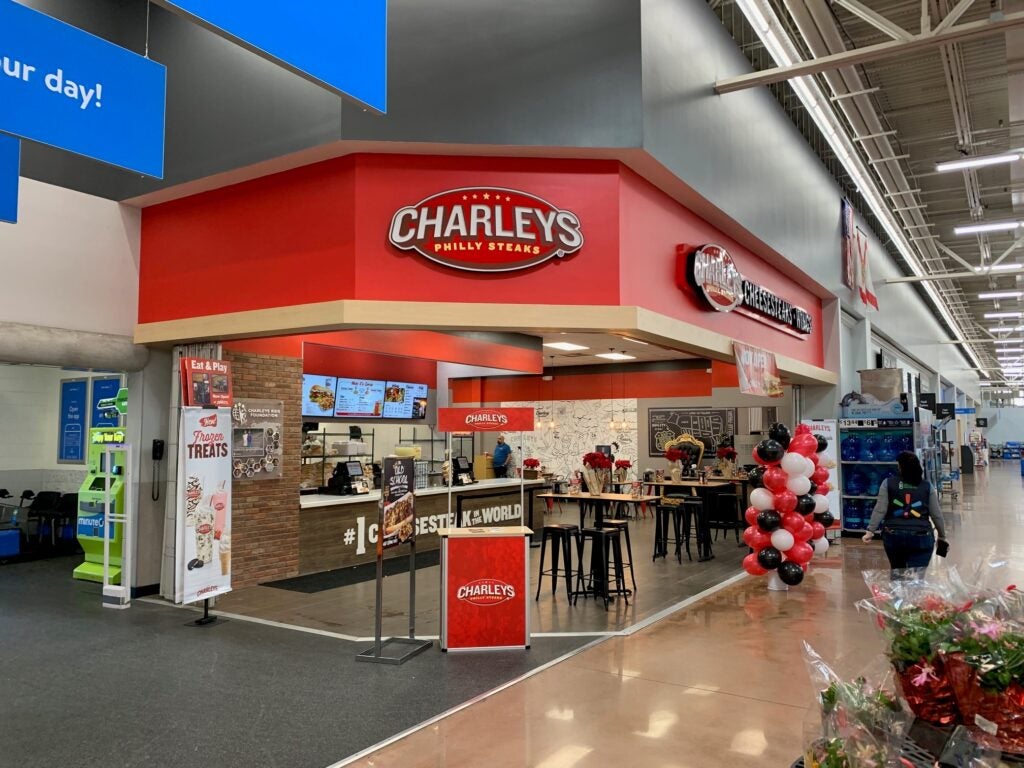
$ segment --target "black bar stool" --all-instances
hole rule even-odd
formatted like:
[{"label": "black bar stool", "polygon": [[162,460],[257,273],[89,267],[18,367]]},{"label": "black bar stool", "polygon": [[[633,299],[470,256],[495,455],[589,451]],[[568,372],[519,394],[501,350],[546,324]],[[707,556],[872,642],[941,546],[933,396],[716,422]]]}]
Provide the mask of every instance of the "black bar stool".
[{"label": "black bar stool", "polygon": [[[572,605],[572,575],[573,577],[571,542],[577,535],[580,527],[570,524],[549,524],[542,527],[542,533],[540,559],[540,569],[538,577],[537,593],[535,600],[539,600],[543,578],[546,574],[551,577],[552,595],[555,595],[559,576],[564,576],[566,587],[567,597]],[[548,539],[552,541],[552,568],[544,570],[544,560]],[[563,558],[564,567],[559,568],[559,561],[560,553]]]},{"label": "black bar stool", "polygon": [[634,570],[632,567],[632,559],[631,542],[629,528],[629,521],[624,519],[607,519],[603,521],[603,527],[620,530],[624,538],[626,551],[626,558],[622,564],[623,569],[629,568],[631,580],[634,592],[637,588]]},{"label": "black bar stool", "polygon": [[[652,562],[659,557],[666,557],[669,541],[675,542],[675,554],[681,564],[680,544],[682,537],[681,525],[682,513],[681,505],[677,503],[658,503],[655,507],[655,535]],[[672,521],[674,538],[670,540],[668,534],[668,528],[670,519]]]},{"label": "black bar stool", "polygon": [[[613,595],[623,594],[627,604],[629,591],[626,589],[622,559],[621,540],[619,529],[613,528],[584,528],[577,536],[579,563],[577,574],[576,588],[573,593],[574,605],[581,594],[586,599],[589,595],[602,596],[606,610]],[[585,556],[585,545],[588,538],[591,542],[591,551],[589,575],[585,576],[586,570],[583,564]],[[610,590],[608,575],[611,564],[610,557],[614,563],[615,588]]]},{"label": "black bar stool", "polygon": [[682,541],[686,551],[688,561],[692,561],[690,547],[691,535],[696,536],[699,560],[702,556],[701,522],[704,515],[704,502],[702,498],[697,496],[692,496],[681,499],[682,531]]}]

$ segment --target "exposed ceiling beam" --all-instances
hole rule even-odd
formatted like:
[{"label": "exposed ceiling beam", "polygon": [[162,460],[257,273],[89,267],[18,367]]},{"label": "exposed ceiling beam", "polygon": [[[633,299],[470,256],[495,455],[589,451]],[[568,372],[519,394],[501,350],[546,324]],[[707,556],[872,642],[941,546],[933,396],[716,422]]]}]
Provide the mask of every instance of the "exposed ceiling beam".
[{"label": "exposed ceiling beam", "polygon": [[940,32],[934,31],[914,36],[908,40],[895,40],[833,54],[786,66],[776,67],[720,80],[715,83],[714,90],[721,95],[749,88],[779,82],[843,67],[907,54],[965,40],[974,39],[1002,33],[1009,29],[1024,26],[1024,12],[1006,14],[1001,18],[980,20],[952,26]]},{"label": "exposed ceiling beam", "polygon": [[945,31],[958,21],[969,8],[974,4],[975,0],[960,0],[956,6],[952,9],[934,29],[934,33],[940,33]]},{"label": "exposed ceiling beam", "polygon": [[895,40],[909,40],[914,36],[907,31],[856,0],[833,0],[834,4],[842,6],[856,16]]},{"label": "exposed ceiling beam", "polygon": [[834,95],[830,97],[830,101],[835,102],[845,99],[854,98],[858,96],[871,94],[879,91],[881,87],[873,87],[869,88]]}]

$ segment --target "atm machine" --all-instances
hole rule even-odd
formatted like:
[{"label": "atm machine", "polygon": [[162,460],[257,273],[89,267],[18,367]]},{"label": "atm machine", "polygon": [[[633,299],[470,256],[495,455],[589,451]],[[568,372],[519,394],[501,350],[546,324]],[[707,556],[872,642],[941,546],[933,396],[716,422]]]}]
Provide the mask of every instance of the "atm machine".
[{"label": "atm machine", "polygon": [[[87,476],[80,488],[78,496],[77,539],[85,554],[85,561],[74,570],[73,578],[103,583],[103,530],[105,514],[104,506],[105,492],[109,483],[111,514],[121,514],[124,510],[127,473],[126,454],[122,449],[109,452],[110,467],[106,466],[108,457],[107,448],[114,447],[120,449],[125,441],[125,430],[120,427],[103,427],[90,429],[87,463]],[[110,583],[120,584],[121,577],[123,525],[118,523],[107,525],[110,539]]]}]

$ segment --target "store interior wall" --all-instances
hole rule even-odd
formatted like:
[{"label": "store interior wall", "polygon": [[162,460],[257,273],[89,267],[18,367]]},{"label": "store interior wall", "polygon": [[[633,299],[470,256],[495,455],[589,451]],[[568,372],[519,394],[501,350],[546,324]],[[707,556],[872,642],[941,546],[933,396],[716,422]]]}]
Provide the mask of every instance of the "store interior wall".
[{"label": "store interior wall", "polygon": [[1008,407],[1006,408],[979,408],[977,415],[988,418],[988,427],[982,431],[989,444],[1004,444],[1011,441],[1024,442],[1024,408]]}]

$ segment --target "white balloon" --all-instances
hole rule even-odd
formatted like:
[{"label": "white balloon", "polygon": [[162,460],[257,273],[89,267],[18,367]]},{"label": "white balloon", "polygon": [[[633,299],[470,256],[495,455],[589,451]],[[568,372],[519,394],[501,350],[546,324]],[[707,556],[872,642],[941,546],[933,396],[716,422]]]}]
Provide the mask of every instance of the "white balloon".
[{"label": "white balloon", "polygon": [[781,528],[774,531],[771,535],[771,542],[772,546],[781,552],[785,552],[794,547],[795,539],[792,533],[787,530]]},{"label": "white balloon", "polygon": [[827,538],[822,537],[811,542],[816,555],[824,555],[828,550],[830,545]]},{"label": "white balloon", "polygon": [[817,514],[823,513],[829,510],[829,502],[827,496],[820,494],[814,494],[813,498],[815,502],[815,506],[813,512]]},{"label": "white balloon", "polygon": [[799,454],[792,452],[787,452],[784,456],[781,462],[781,467],[790,477],[803,474],[804,466],[804,457]]},{"label": "white balloon", "polygon": [[756,509],[761,510],[772,509],[774,504],[774,496],[772,492],[764,488],[757,488],[750,493],[750,504]]},{"label": "white balloon", "polygon": [[788,490],[799,496],[809,493],[811,481],[808,478],[801,475],[797,475],[789,478],[787,485]]},{"label": "white balloon", "polygon": [[816,468],[812,460],[805,457],[801,457],[804,463],[804,467],[800,473],[805,477],[810,478],[813,474]]}]

